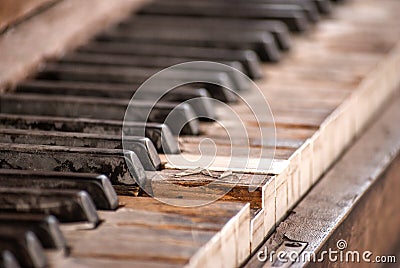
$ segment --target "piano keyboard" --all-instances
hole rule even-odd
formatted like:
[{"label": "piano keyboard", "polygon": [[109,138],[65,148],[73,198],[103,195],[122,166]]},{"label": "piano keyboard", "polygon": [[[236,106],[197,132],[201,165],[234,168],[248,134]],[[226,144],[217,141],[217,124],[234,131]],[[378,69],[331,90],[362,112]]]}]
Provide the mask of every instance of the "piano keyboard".
[{"label": "piano keyboard", "polygon": [[[131,16],[98,34],[88,42],[59,57],[48,59],[35,73],[11,86],[0,97],[0,220],[0,266],[9,267],[137,267],[238,267],[245,262],[280,221],[360,133],[381,107],[395,92],[400,82],[400,31],[396,26],[400,4],[392,0],[375,1],[369,0],[336,1],[322,0],[287,0],[215,1],[207,0],[165,1],[157,0],[143,5]],[[133,94],[147,78],[164,68],[188,61],[215,61],[237,69],[254,79],[270,105],[275,122],[256,122],[243,102],[229,88],[250,99],[254,93],[248,83],[234,72],[218,69],[184,68],[175,72],[173,79],[180,81],[190,77],[198,81],[208,80],[220,85],[201,83],[183,86],[168,93],[153,108],[147,121],[142,120],[144,112],[154,105],[145,99],[135,103],[135,121],[123,122],[126,109]],[[211,97],[229,105],[243,120],[250,141],[239,140],[232,146],[245,152],[245,143],[250,142],[250,154],[237,154],[234,161],[249,161],[249,168],[227,167],[231,155],[231,145],[223,125],[235,124],[230,116],[203,97]],[[150,197],[148,189],[162,198],[171,198],[201,204],[211,196],[200,196],[194,188],[213,182],[217,192],[230,189],[220,200],[206,206],[185,208],[161,203]],[[182,162],[169,160],[182,156],[194,161],[213,148],[205,143],[201,153],[198,146],[205,138],[217,144],[217,153],[211,166],[200,169]],[[275,156],[270,168],[255,171],[261,151]],[[164,123],[171,111],[177,114],[177,121],[189,122],[181,130],[176,122]],[[276,130],[276,139],[261,140],[260,129]],[[254,100],[257,110],[263,110],[264,100]],[[197,98],[201,98],[192,105],[177,105]],[[204,119],[189,121],[195,115]],[[148,188],[140,189],[138,182]]]}]

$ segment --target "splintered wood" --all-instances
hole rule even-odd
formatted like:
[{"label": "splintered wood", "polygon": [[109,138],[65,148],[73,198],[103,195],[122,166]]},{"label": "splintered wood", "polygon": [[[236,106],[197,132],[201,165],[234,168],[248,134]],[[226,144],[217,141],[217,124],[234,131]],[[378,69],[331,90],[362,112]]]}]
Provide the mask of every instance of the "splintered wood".
[{"label": "splintered wood", "polygon": [[[332,16],[321,21],[314,29],[304,36],[295,36],[292,51],[286,54],[281,63],[265,65],[264,69],[266,78],[258,83],[261,90],[270,104],[275,120],[277,138],[275,160],[279,162],[286,161],[284,167],[280,169],[273,167],[268,172],[269,176],[264,176],[261,185],[256,186],[256,192],[250,192],[242,186],[252,184],[251,176],[244,176],[238,184],[224,198],[230,200],[249,201],[254,208],[263,208],[253,217],[251,229],[251,248],[254,250],[264,238],[327,169],[392,95],[396,90],[400,82],[400,29],[398,25],[398,14],[400,14],[400,2],[389,0],[380,1],[364,0],[354,0],[336,9]],[[217,146],[216,164],[206,167],[210,170],[223,171],[223,159],[228,157],[231,151],[226,132],[219,124],[205,123],[201,126],[202,134],[198,137],[179,137],[183,152],[192,159],[200,157],[199,142],[206,137],[212,139]],[[267,140],[265,148],[260,148],[260,141],[255,133],[257,129],[257,122],[251,121],[249,115],[244,113],[244,103],[231,105],[235,111],[243,116],[250,139],[251,157],[255,158],[261,149],[273,150],[273,143]],[[190,167],[184,165],[180,166],[165,164],[171,171],[165,170],[161,172],[168,179],[178,184],[197,187],[199,180],[209,181],[213,179],[203,175],[176,177],[170,174],[178,173]],[[229,123],[229,116],[220,113],[221,123]],[[162,187],[156,180],[154,184]],[[240,172],[250,171],[245,169]]]}]

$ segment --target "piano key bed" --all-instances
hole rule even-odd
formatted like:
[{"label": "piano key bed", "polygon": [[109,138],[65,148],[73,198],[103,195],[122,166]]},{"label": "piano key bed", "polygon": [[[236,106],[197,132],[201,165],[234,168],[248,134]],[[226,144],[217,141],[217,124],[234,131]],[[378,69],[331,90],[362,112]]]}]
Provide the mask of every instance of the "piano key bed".
[{"label": "piano key bed", "polygon": [[[48,45],[40,43],[39,56],[29,56],[31,48],[6,55],[0,70],[0,134],[0,234],[7,243],[0,244],[2,266],[59,267],[162,267],[237,267],[244,264],[247,259],[371,121],[387,101],[395,95],[400,83],[400,29],[397,24],[400,4],[394,1],[351,0],[339,5],[327,0],[293,1],[256,0],[246,1],[233,0],[229,6],[224,1],[198,0],[180,1],[154,1],[138,5],[138,1],[108,4],[101,3],[92,11],[99,18],[105,16],[109,4],[113,11],[101,24],[113,24],[86,43],[81,29],[67,30],[64,35],[78,39],[62,45],[50,37]],[[172,90],[153,108],[149,122],[142,121],[142,112],[152,105],[144,99],[134,107],[137,118],[134,122],[122,123],[130,97],[149,76],[170,65],[194,60],[220,62],[239,69],[255,80],[270,105],[276,129],[276,139],[261,141],[258,128],[272,129],[272,122],[255,122],[245,104],[224,87],[232,88],[251,99],[252,91],[247,89],[248,84],[234,74],[218,70],[180,69],[174,78],[179,80],[189,76],[200,81],[206,78],[223,86],[199,83]],[[163,124],[169,113],[175,111],[179,120],[188,121],[194,114],[217,119],[225,125],[235,124],[230,115],[205,100],[176,108],[179,103],[203,96],[210,96],[230,105],[241,116],[250,139],[250,156],[238,154],[234,160],[250,162],[251,167],[234,169],[224,178],[231,150],[226,131],[219,123],[208,120],[192,121],[180,131],[175,124]],[[195,200],[204,198],[194,188],[212,182],[217,191],[232,188],[219,200],[206,206],[187,208],[160,203],[138,187],[136,181],[144,182],[155,193],[170,198]],[[167,162],[180,155],[195,160],[201,156],[198,145],[204,139],[211,139],[218,147],[213,165],[200,170],[179,161]],[[90,2],[81,5],[70,1],[62,1],[42,14],[45,19],[34,22],[39,26],[60,12],[82,8],[71,17],[83,18],[84,10],[90,10]],[[0,49],[12,47],[30,27],[20,24],[9,37],[0,37]],[[262,150],[275,155],[271,168],[255,171],[251,168]],[[11,233],[7,224],[21,214],[25,217]],[[91,36],[101,28],[94,18],[86,36]],[[121,139],[122,129],[130,151],[124,150]],[[18,57],[25,61],[23,66],[12,61]],[[134,14],[121,21],[120,17],[134,10]],[[265,100],[258,100],[258,108],[264,109]],[[239,141],[234,147],[239,148],[246,143]],[[244,174],[237,182],[235,174]],[[44,56],[49,59],[38,66]],[[37,213],[56,217],[39,217]]]}]

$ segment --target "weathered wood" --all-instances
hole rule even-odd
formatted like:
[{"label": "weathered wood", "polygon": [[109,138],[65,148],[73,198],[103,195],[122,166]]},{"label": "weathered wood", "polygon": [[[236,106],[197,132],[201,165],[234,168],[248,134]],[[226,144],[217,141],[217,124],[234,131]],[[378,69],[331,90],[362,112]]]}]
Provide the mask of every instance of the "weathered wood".
[{"label": "weathered wood", "polygon": [[127,15],[146,0],[136,0],[102,1],[94,0],[82,2],[77,0],[62,1],[62,2],[21,24],[15,27],[12,32],[8,32],[0,36],[0,51],[7,51],[7,53],[1,53],[0,60],[2,63],[0,67],[0,91],[4,91],[9,84],[12,84],[25,77],[41,63],[45,58],[57,56],[67,49],[73,48],[84,42],[94,34],[105,27]]},{"label": "weathered wood", "polygon": [[0,2],[0,32],[1,32],[12,26],[20,21],[26,19],[30,16],[36,12],[40,12],[40,9],[54,2],[58,2],[55,0],[5,0]]},{"label": "weathered wood", "polygon": [[194,208],[185,208],[166,205],[151,198],[142,198],[120,197],[120,204],[124,207],[113,213],[100,212],[100,217],[106,221],[94,231],[73,231],[65,230],[65,236],[71,248],[71,256],[67,259],[51,263],[55,267],[66,267],[66,263],[74,263],[91,266],[97,263],[104,267],[107,263],[120,264],[125,266],[129,263],[143,267],[164,266],[168,267],[181,266],[187,264],[192,267],[201,267],[225,264],[232,267],[237,266],[244,261],[250,251],[249,231],[250,223],[250,215],[249,206],[237,203],[223,202],[218,202],[205,206]]},{"label": "weathered wood", "polygon": [[[259,250],[274,250],[286,238],[309,243],[304,254],[315,254],[319,259],[321,251],[330,249],[337,250],[337,241],[344,240],[348,243],[344,252],[358,250],[362,259],[362,252],[367,250],[373,252],[372,260],[379,255],[393,255],[400,235],[400,215],[398,205],[400,201],[398,190],[400,186],[400,126],[393,123],[400,117],[400,96],[398,93],[395,100],[391,102],[390,106],[345,154],[338,162],[294,209],[292,214],[279,225],[276,231],[264,244]],[[329,262],[326,254],[325,262],[308,262],[308,261],[297,263],[290,267],[366,267],[364,266],[379,267],[377,263]],[[245,267],[270,267],[267,263],[263,263],[257,260],[257,252]]]},{"label": "weathered wood", "polygon": [[[197,191],[193,187],[203,186],[213,182],[212,190],[224,193],[227,189],[226,187],[228,182],[236,184],[222,197],[223,200],[232,201],[249,202],[252,209],[258,209],[262,208],[262,199],[263,185],[272,180],[273,176],[245,174],[235,174],[239,178],[226,178],[222,181],[219,179],[203,175],[208,171],[198,174],[178,178],[174,175],[180,171],[167,169],[162,172],[163,177],[158,176],[154,176],[151,183],[152,189],[158,198],[182,198],[191,200],[192,199],[202,199],[209,200],[213,193],[211,192],[207,196]],[[223,172],[214,171],[210,171],[212,175],[217,177],[221,175]],[[253,191],[249,191],[249,187],[255,190]]]},{"label": "weathered wood", "polygon": [[[263,226],[264,230],[260,231],[260,216],[256,215],[252,223],[253,241],[261,241],[263,236],[272,231],[275,226],[328,168],[356,136],[360,134],[369,121],[392,95],[397,90],[400,80],[396,73],[400,68],[400,31],[395,26],[400,5],[391,1],[379,2],[354,0],[350,4],[338,7],[334,16],[318,24],[307,37],[297,36],[293,38],[293,49],[282,62],[275,65],[264,65],[266,79],[257,83],[269,102],[276,121],[277,145],[287,140],[299,142],[294,152],[287,158],[288,166],[272,179],[272,183],[268,180],[264,181],[262,200]],[[217,145],[229,145],[225,129],[215,124],[211,126],[200,124],[201,135],[192,139],[179,137],[184,149],[194,157],[199,155],[198,142],[205,138],[209,138],[215,141]],[[239,103],[231,107],[245,118],[251,146],[256,148],[255,143],[260,140],[256,123],[252,122],[245,106]],[[217,110],[221,124],[230,122],[229,117]],[[272,127],[271,122],[262,122],[261,127]],[[225,156],[230,149],[224,148],[220,153]],[[278,146],[278,155],[285,155]],[[267,150],[271,143],[267,141]]]}]

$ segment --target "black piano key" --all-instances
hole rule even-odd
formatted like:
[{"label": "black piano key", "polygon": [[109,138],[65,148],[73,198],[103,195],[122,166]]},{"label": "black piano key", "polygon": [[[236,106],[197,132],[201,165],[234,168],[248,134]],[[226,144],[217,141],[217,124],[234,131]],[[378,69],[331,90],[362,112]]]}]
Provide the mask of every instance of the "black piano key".
[{"label": "black piano key", "polygon": [[[18,84],[14,90],[15,93],[30,93],[51,95],[82,96],[89,97],[87,96],[106,98],[130,99],[137,89],[132,89],[132,87],[127,85],[81,82],[42,80],[28,80]],[[170,91],[159,100],[163,102],[184,102],[193,99],[197,99],[190,102],[193,109],[198,116],[206,118],[215,119],[216,117],[214,109],[209,99],[210,96],[206,89],[184,86],[183,86]],[[146,97],[144,94],[142,97]]]},{"label": "black piano key", "polygon": [[[9,169],[27,170],[54,171],[89,173],[103,174],[109,177],[113,184],[119,184],[135,186],[137,181],[140,182],[146,180],[145,172],[141,163],[136,154],[130,151],[110,149],[85,148],[56,146],[21,144],[10,144],[0,143],[0,168]],[[127,165],[129,165],[130,171]]]},{"label": "black piano key", "polygon": [[[265,9],[263,8],[274,6],[274,10],[277,10],[276,5],[284,6],[287,5],[291,7],[296,7],[301,9],[305,13],[307,17],[310,22],[317,22],[319,19],[319,14],[313,1],[311,0],[249,0],[245,1],[239,0],[230,0],[228,4],[236,6],[239,9],[243,7],[247,7]],[[214,4],[223,5],[228,3],[224,0],[186,0],[185,3],[189,4],[195,7],[199,5],[205,6],[208,5],[216,5]],[[170,0],[167,2],[161,2],[164,4],[177,5],[181,5],[181,0]]]},{"label": "black piano key", "polygon": [[47,266],[47,259],[41,244],[40,242],[34,233],[30,231],[24,232],[10,228],[0,228],[0,249],[2,252],[7,251],[11,252],[15,257],[18,261],[21,267],[34,268],[43,268]]},{"label": "black piano key", "polygon": [[162,2],[155,2],[144,6],[139,12],[139,14],[165,15],[176,16],[187,16],[210,17],[218,17],[239,18],[250,19],[279,20],[285,23],[291,31],[303,31],[308,29],[309,25],[308,19],[306,14],[300,6],[294,5],[282,5],[269,4],[253,6],[246,5],[238,7],[228,2],[217,2],[200,2],[195,6],[193,2],[187,3],[183,1],[175,5],[164,1]]},{"label": "black piano key", "polygon": [[[95,82],[99,82],[123,84],[130,84],[133,88],[137,88],[148,78],[158,70],[150,68],[117,67],[103,66],[99,65],[57,64],[53,63],[47,65],[45,69],[38,74],[36,78],[43,79],[70,81]],[[190,85],[194,87],[203,87],[207,89],[212,96],[224,102],[233,102],[237,101],[236,96],[231,94],[227,88],[234,90],[238,90],[232,80],[226,73],[213,71],[204,70],[180,69],[179,68],[164,73],[155,80],[152,79],[153,83],[157,81],[159,88],[167,88],[166,84],[174,86],[187,82],[189,79],[193,81],[206,81],[210,83],[197,82]],[[215,86],[215,84],[220,85],[222,86]]]},{"label": "black piano key", "polygon": [[[47,64],[45,69],[37,74],[37,78],[42,79],[74,81],[116,83],[131,84],[134,89],[139,86],[154,74],[160,70],[156,68],[126,67],[118,66],[86,65],[88,64],[65,64],[61,63],[51,63]],[[225,86],[233,88],[232,82],[228,76],[227,81],[221,79],[220,76],[225,73],[211,70],[197,70],[179,68],[164,74],[159,79],[170,81],[168,80],[180,81],[189,77],[195,81],[206,80],[212,82],[216,82]]]},{"label": "black piano key", "polygon": [[37,213],[49,215],[54,215],[59,221],[64,223],[81,222],[86,222],[95,226],[99,223],[99,218],[92,200],[90,196],[85,191],[63,190],[42,189],[26,188],[10,188],[0,187],[0,212],[5,213]]},{"label": "black piano key", "polygon": [[110,181],[105,175],[99,175],[83,173],[76,173],[56,172],[46,171],[24,170],[0,169],[0,187],[28,187],[50,189],[61,189],[84,190],[90,195],[97,209],[108,210],[115,210],[118,206],[118,198]]},{"label": "black piano key", "polygon": [[[5,94],[0,96],[0,112],[8,114],[17,114],[38,115],[68,117],[85,118],[91,118],[107,120],[122,120],[126,117],[125,121],[147,122],[163,123],[168,118],[175,119],[172,121],[168,119],[167,124],[173,133],[177,135],[180,131],[184,134],[193,135],[197,135],[199,131],[198,121],[194,112],[190,105],[186,104],[160,102],[155,104],[147,101],[138,101],[128,107],[129,101],[113,99],[99,98],[86,98],[58,96],[46,96],[38,94]],[[151,111],[148,117],[147,116],[149,111]]]},{"label": "black piano key", "polygon": [[206,29],[204,30],[190,28],[180,29],[178,31],[172,27],[159,29],[157,27],[151,28],[139,28],[133,30],[127,29],[112,29],[98,36],[98,40],[111,42],[122,41],[136,43],[149,43],[166,44],[180,46],[207,47],[229,49],[247,50],[252,50],[257,53],[261,60],[275,62],[280,60],[280,53],[274,38],[270,33],[258,33],[221,30],[222,31]]},{"label": "black piano key", "polygon": [[[130,84],[135,90],[153,74],[160,70],[152,68],[112,67],[113,66],[106,67],[101,65],[59,64],[48,64],[44,70],[37,75],[38,79],[45,79],[69,81],[100,82],[121,84]],[[204,83],[200,82],[191,84],[192,87],[203,87],[207,89],[213,97],[225,102],[234,102],[237,100],[235,96],[230,95],[228,88],[235,91],[240,89],[236,87],[231,77],[225,71],[209,70],[186,69],[182,68],[176,68],[172,71],[168,71],[157,77],[158,87],[163,88],[167,88],[166,84],[171,84],[174,86],[187,82],[189,79],[193,81],[206,81],[210,83]],[[217,87],[212,84],[222,85]]]},{"label": "black piano key", "polygon": [[[174,89],[162,97],[160,101],[173,102],[188,102],[195,112],[197,116],[201,118],[206,118],[210,120],[218,119],[215,112],[215,108],[211,100],[211,96],[206,89],[198,88],[179,87],[179,88]],[[215,90],[214,93],[215,99],[226,99],[228,94],[231,95],[231,92],[227,92],[227,90]],[[215,96],[218,93],[224,94],[226,96]]]},{"label": "black piano key", "polygon": [[258,56],[253,51],[247,50],[235,50],[211,48],[185,47],[181,47],[178,49],[174,46],[170,45],[150,44],[136,44],[124,42],[115,42],[111,43],[107,42],[92,42],[77,50],[81,52],[92,53],[102,53],[118,55],[128,55],[132,56],[136,55],[147,56],[157,56],[178,58],[181,57],[194,60],[203,60],[223,62],[230,61],[239,61],[243,66],[247,75],[252,78],[261,78],[263,75]]},{"label": "black piano key", "polygon": [[[252,0],[248,3],[260,2],[258,3],[267,3],[284,4],[282,3],[297,4],[306,3],[306,4],[310,3],[310,2],[314,4],[320,14],[328,14],[331,12],[332,8],[331,4],[331,0],[281,0]],[[314,16],[312,14],[308,14],[310,20],[313,20],[312,16]],[[305,12],[311,12],[306,10],[305,10]],[[237,0],[235,1],[239,1],[241,0]]]},{"label": "black piano key", "polygon": [[253,0],[249,2],[248,3],[248,4],[252,4],[256,2],[259,3],[264,4],[287,4],[300,6],[305,14],[306,14],[309,21],[314,23],[319,21],[320,20],[319,11],[314,1],[312,0],[284,0],[286,1],[278,0]]},{"label": "black piano key", "polygon": [[[237,102],[237,95],[232,93],[241,90],[236,87],[235,83],[227,72],[212,70],[206,70],[206,69],[199,71],[192,69],[177,68],[172,72],[175,77],[171,77],[168,73],[165,78],[154,80],[152,82],[158,89],[171,88],[176,87],[176,85],[187,84],[187,82],[196,81],[201,81],[199,82],[192,82],[185,87],[205,88],[211,96],[212,98],[228,103],[232,103]],[[193,75],[194,72],[197,75]]]},{"label": "black piano key", "polygon": [[[95,64],[115,66],[127,66],[156,68],[161,69],[165,68],[182,63],[193,61],[191,58],[179,57],[154,56],[152,55],[131,55],[133,56],[125,55],[123,56],[119,55],[103,53],[86,53],[82,51],[74,51],[64,55],[62,58],[58,59],[58,62],[64,63],[87,64]],[[230,66],[242,69],[241,63],[237,61],[223,61],[220,63]]]},{"label": "black piano key", "polygon": [[[296,6],[300,7],[307,17],[310,22],[315,23],[319,21],[320,19],[319,11],[316,4],[313,0],[283,0],[285,1],[279,0],[253,0],[249,1],[246,1],[246,4],[249,5],[259,4],[262,5],[268,4],[277,5],[287,5]],[[236,2],[240,2],[240,0],[236,0]]]},{"label": "black piano key", "polygon": [[161,161],[153,144],[150,139],[144,137],[126,136],[124,138],[123,145],[123,149],[133,151],[137,155],[145,170],[150,171],[155,171],[161,169]]},{"label": "black piano key", "polygon": [[[209,91],[205,89],[188,86],[182,86],[177,88],[173,89],[160,98],[160,102],[173,103],[182,103],[186,102],[192,108],[196,115],[201,121],[205,119],[208,121],[212,120],[216,120],[216,116],[214,104],[212,98],[221,100],[222,99],[228,101],[233,98],[237,99],[235,94],[227,89],[219,90],[217,89],[212,91],[213,95],[211,96]],[[139,101],[141,100],[146,101],[150,99],[153,100],[157,99],[162,94],[159,90],[155,89],[148,88],[134,97]],[[232,94],[235,97],[231,97]]]},{"label": "black piano key", "polygon": [[[149,118],[148,122],[153,122],[164,123],[169,126],[173,134],[177,135],[181,134],[188,135],[195,135],[199,134],[199,123],[196,115],[190,105],[186,103],[179,104],[177,103],[159,103],[154,106],[160,109],[160,111],[156,113],[151,112]],[[145,106],[145,103],[139,99],[133,104],[129,106],[126,112],[126,121],[132,121],[145,122],[147,116],[146,112],[146,108],[139,107],[137,104],[141,103]],[[149,103],[150,108],[151,107],[152,103]]]},{"label": "black piano key", "polygon": [[179,153],[178,145],[176,140],[173,136],[168,126],[164,124],[152,123],[125,122],[124,127],[123,126],[123,122],[115,120],[101,120],[82,118],[73,118],[25,115],[0,114],[0,125],[2,128],[19,129],[34,130],[55,131],[72,132],[89,133],[109,135],[116,135],[121,136],[124,131],[124,136],[143,136],[143,130],[145,130],[144,135],[151,140],[158,152],[168,154],[175,154]]},{"label": "black piano key", "polygon": [[133,16],[130,20],[121,23],[117,26],[122,29],[128,29],[134,31],[138,29],[150,29],[155,28],[159,30],[168,28],[179,29],[183,28],[200,29],[211,31],[214,29],[221,31],[225,30],[232,31],[232,30],[236,31],[256,33],[269,33],[273,35],[280,49],[285,50],[289,50],[291,43],[287,26],[283,23],[279,21],[267,20],[255,20],[241,19],[219,18],[197,17],[176,16],[176,17],[171,16],[144,15]]},{"label": "black piano key", "polygon": [[[99,65],[106,66],[149,67],[161,70],[168,67],[179,64],[193,61],[193,59],[156,56],[149,56],[135,55],[131,56],[127,55],[117,55],[101,53],[74,52],[65,55],[65,56],[57,61],[61,63]],[[244,90],[248,89],[249,84],[242,80],[244,79],[228,69],[215,66],[210,66],[206,69],[194,65],[190,66],[186,64],[182,69],[201,71],[205,70],[209,71],[223,72],[227,74],[235,85],[238,90]],[[221,64],[227,65],[241,72],[245,72],[241,63],[237,61],[229,61],[225,62],[221,62]],[[179,65],[174,67],[179,69]],[[130,84],[128,88],[133,88]],[[114,86],[118,86],[117,84],[113,84]]]},{"label": "black piano key", "polygon": [[[30,231],[34,233],[40,241],[43,247],[47,249],[57,249],[66,250],[67,246],[66,241],[60,229],[58,220],[52,215],[37,214],[19,213],[0,213],[0,229],[5,229],[8,227],[12,228],[16,228],[22,231]],[[20,187],[17,184],[16,187]]]},{"label": "black piano key", "polygon": [[317,8],[321,14],[330,14],[332,10],[332,6],[330,0],[314,0],[312,1],[316,4]]},{"label": "black piano key", "polygon": [[[152,87],[148,86],[145,91],[142,90],[139,99],[148,99],[147,95],[151,96],[155,93],[159,94],[167,89],[178,88],[185,88],[189,90],[192,88],[205,88],[211,96],[212,98],[228,103],[237,101],[237,95],[232,92],[241,90],[236,87],[233,75],[226,71],[219,70],[215,65],[213,70],[206,69],[198,70],[200,68],[184,68],[183,66],[180,68],[178,67],[160,74],[156,79],[151,80]],[[223,68],[229,68],[228,66]]]},{"label": "black piano key", "polygon": [[43,80],[35,79],[37,80],[25,80],[17,84],[13,92],[17,93],[30,93],[52,95],[79,96],[83,96],[88,97],[88,96],[104,98],[127,99],[131,99],[136,90],[132,85],[126,84],[99,83],[91,82],[69,81]]},{"label": "black piano key", "polygon": [[[75,53],[70,53],[59,59],[59,62],[66,63],[98,65],[123,66],[130,66],[145,67],[160,68],[160,70],[175,65],[174,68],[188,70],[204,71],[206,69],[193,65],[186,65],[181,67],[176,64],[190,62],[194,59],[156,56],[149,56],[135,55],[131,56],[127,55],[118,55],[103,53],[96,53],[74,52]],[[222,72],[227,74],[235,85],[238,90],[246,90],[249,86],[247,81],[243,81],[243,78],[237,75],[238,74],[224,67],[214,65],[212,66],[208,66],[206,70],[209,71]],[[243,73],[245,72],[241,63],[237,61],[219,62]],[[117,87],[121,85],[113,84]],[[132,86],[128,87],[132,89]]]},{"label": "black piano key", "polygon": [[3,268],[20,268],[20,264],[19,263],[12,252],[8,250],[1,250],[0,255],[0,267]]},{"label": "black piano key", "polygon": [[[0,143],[12,143],[46,145],[95,148],[114,149],[123,149],[121,136],[113,135],[79,133],[73,133],[50,131],[45,131],[13,129],[0,129]],[[161,162],[156,150],[150,139],[143,137],[128,136],[130,137],[125,137],[125,149],[132,151],[138,156],[145,170],[153,171],[160,170]]]},{"label": "black piano key", "polygon": [[36,75],[38,79],[61,80],[96,82],[114,83],[131,84],[135,86],[139,85],[159,71],[158,69],[152,68],[128,67],[121,67],[94,65],[66,64],[51,62],[46,64],[45,68]]},{"label": "black piano key", "polygon": [[[229,77],[229,81],[233,86],[232,90],[239,91],[243,91],[247,90],[251,87],[251,83],[249,78],[243,75],[246,72],[240,62],[220,62],[220,64],[216,63],[211,65],[207,64],[206,65],[190,64],[176,66],[174,67],[178,69],[185,70],[198,71],[196,70],[211,72],[217,72],[222,73]],[[228,94],[221,90],[219,91],[213,91],[209,94],[222,94],[220,93]],[[236,98],[230,100],[231,96],[225,96],[226,102],[232,101],[236,101]]]}]

